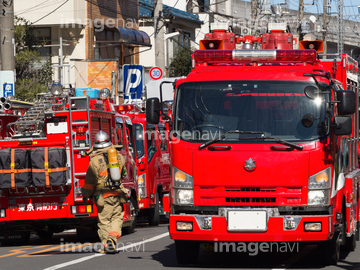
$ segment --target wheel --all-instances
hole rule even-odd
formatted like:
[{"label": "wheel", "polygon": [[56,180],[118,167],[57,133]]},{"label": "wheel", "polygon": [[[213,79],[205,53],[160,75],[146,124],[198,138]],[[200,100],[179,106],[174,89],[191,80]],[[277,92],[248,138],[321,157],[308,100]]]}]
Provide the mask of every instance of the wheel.
[{"label": "wheel", "polygon": [[179,264],[195,264],[197,261],[199,252],[200,242],[196,241],[175,240],[176,257]]},{"label": "wheel", "polygon": [[157,191],[155,200],[156,200],[155,206],[154,208],[150,210],[149,223],[150,226],[158,226],[160,218],[160,207],[159,194]]},{"label": "wheel", "polygon": [[96,242],[100,239],[99,238],[97,231],[98,228],[96,224],[90,224],[86,227],[80,227],[76,228],[76,234],[79,241],[84,242],[92,241]]},{"label": "wheel", "polygon": [[130,211],[131,221],[131,225],[127,227],[124,227],[123,230],[126,234],[130,234],[135,232],[136,221],[137,217],[136,206],[136,202],[134,198],[132,196],[130,199]]},{"label": "wheel", "polygon": [[333,238],[333,239],[326,241],[320,245],[319,246],[318,248],[320,252],[320,258],[322,258],[323,262],[327,264],[336,265],[337,265],[338,262],[340,258],[340,245],[339,234],[335,234]]},{"label": "wheel", "polygon": [[16,239],[11,238],[2,240],[0,242],[2,246],[14,246],[25,245],[29,243],[31,231],[13,231],[11,235],[16,235],[20,237]]},{"label": "wheel", "polygon": [[345,247],[344,245],[345,250],[350,251],[354,251],[356,248],[356,234],[354,234],[350,237],[346,237],[346,238]]},{"label": "wheel", "polygon": [[39,230],[41,231],[37,231],[37,235],[42,239],[51,239],[53,235],[53,232],[51,231]]},{"label": "wheel", "polygon": [[[356,248],[356,231],[351,237],[347,237],[346,234],[346,230],[347,224],[345,216],[343,214],[342,224],[343,222],[343,231],[342,229],[343,237],[343,241],[344,245],[342,247],[347,251],[354,251]],[[343,207],[343,213],[346,213],[346,209],[344,204]],[[357,226],[357,223],[353,224],[356,226]]]}]

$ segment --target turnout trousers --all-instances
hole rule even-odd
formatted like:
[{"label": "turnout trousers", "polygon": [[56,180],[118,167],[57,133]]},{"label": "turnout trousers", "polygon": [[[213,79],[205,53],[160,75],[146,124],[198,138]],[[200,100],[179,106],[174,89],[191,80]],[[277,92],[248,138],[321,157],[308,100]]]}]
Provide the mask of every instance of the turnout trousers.
[{"label": "turnout trousers", "polygon": [[98,216],[98,234],[101,241],[105,246],[106,240],[110,238],[116,243],[119,238],[120,238],[123,221],[124,211],[122,203],[120,201],[120,196],[109,196],[104,199],[104,206],[97,206]]}]

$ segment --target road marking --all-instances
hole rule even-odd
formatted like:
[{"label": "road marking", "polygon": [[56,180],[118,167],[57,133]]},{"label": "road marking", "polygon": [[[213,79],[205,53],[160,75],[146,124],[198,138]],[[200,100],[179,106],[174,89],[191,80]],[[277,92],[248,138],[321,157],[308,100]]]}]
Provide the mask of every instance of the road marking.
[{"label": "road marking", "polygon": [[273,270],[284,270],[293,264],[298,261],[316,248],[315,244],[310,246],[307,246],[300,252],[293,256],[287,260],[282,264],[272,269]]},{"label": "road marking", "polygon": [[31,253],[25,254],[18,256],[19,257],[33,257],[44,256],[48,256],[52,254],[44,254],[45,252],[57,249],[59,249],[59,246],[54,246],[43,250],[42,250]]},{"label": "road marking", "polygon": [[[85,261],[90,260],[97,257],[107,255],[103,253],[96,253],[96,254],[89,256],[81,258],[75,260],[60,264],[44,269],[45,270],[54,270],[70,266],[71,265],[77,264]],[[122,251],[122,250],[138,246],[146,243],[155,241],[165,237],[169,236],[169,233],[167,232],[162,234],[161,234],[151,238],[138,242],[125,246],[122,247],[117,249],[117,251]]]},{"label": "road marking", "polygon": [[35,246],[24,248],[16,249],[8,251],[12,253],[2,255],[0,257],[1,258],[17,255],[23,253],[24,253],[28,250],[41,248],[48,247],[51,245],[44,245],[40,246]]}]

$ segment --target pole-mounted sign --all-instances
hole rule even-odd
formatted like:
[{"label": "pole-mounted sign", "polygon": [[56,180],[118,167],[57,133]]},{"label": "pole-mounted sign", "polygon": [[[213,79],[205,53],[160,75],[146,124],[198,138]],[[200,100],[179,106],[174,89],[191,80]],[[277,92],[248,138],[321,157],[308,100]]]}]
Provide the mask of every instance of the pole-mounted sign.
[{"label": "pole-mounted sign", "polygon": [[160,79],[161,78],[163,74],[162,70],[158,67],[154,67],[150,69],[150,75],[151,79],[156,80]]}]

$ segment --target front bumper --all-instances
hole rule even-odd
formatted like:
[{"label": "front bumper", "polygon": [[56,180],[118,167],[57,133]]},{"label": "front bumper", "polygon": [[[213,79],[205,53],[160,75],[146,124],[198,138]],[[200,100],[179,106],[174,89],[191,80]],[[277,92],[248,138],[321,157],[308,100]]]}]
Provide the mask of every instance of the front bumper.
[{"label": "front bumper", "polygon": [[[177,240],[217,241],[259,241],[264,242],[293,241],[324,241],[330,239],[334,233],[334,218],[330,215],[299,215],[293,216],[289,215],[283,216],[278,214],[273,216],[268,209],[258,209],[260,213],[264,213],[264,219],[258,227],[254,220],[258,218],[252,213],[244,212],[243,209],[230,209],[232,210],[239,210],[242,219],[238,220],[231,219],[231,224],[227,210],[221,215],[190,215],[186,214],[176,215],[170,215],[170,235],[172,239]],[[305,223],[321,223],[321,231],[305,231]],[[192,222],[192,230],[181,231],[177,229],[177,222]],[[211,227],[204,228],[204,219],[208,226],[210,218]],[[287,225],[289,221],[294,223],[290,229]],[[236,223],[241,223],[238,227]],[[249,226],[254,226],[254,228],[249,228]],[[251,223],[256,225],[247,225]],[[230,228],[235,227],[235,229]]]}]

